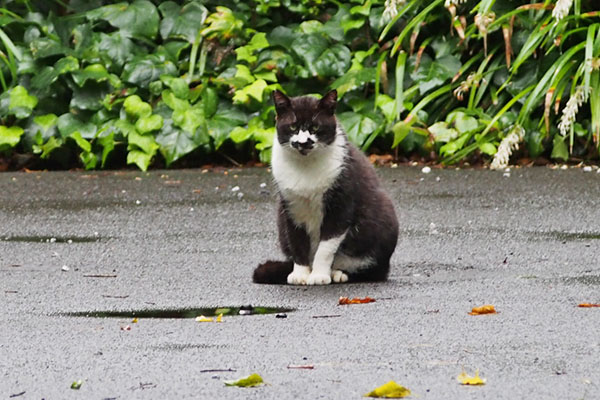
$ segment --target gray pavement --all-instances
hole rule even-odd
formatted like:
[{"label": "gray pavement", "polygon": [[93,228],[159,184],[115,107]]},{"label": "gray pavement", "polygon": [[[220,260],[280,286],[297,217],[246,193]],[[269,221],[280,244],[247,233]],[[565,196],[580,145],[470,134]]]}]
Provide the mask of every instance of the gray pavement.
[{"label": "gray pavement", "polygon": [[[0,399],[356,399],[392,379],[408,388],[417,399],[600,399],[600,308],[577,308],[581,302],[600,303],[600,174],[579,169],[553,170],[547,168],[513,169],[507,178],[501,171],[437,169],[425,175],[418,166],[378,170],[396,203],[401,229],[389,282],[377,284],[352,284],[317,287],[266,286],[251,283],[251,272],[258,262],[281,255],[277,246],[273,187],[267,169],[219,170],[203,173],[199,170],[140,172],[53,172],[0,174]],[[147,319],[67,317],[60,313],[81,311],[233,306],[246,304],[296,308],[284,318],[267,315],[225,317],[223,323],[199,323],[191,319]],[[225,386],[223,382],[257,372],[269,385],[245,389]],[[478,387],[463,387],[455,380],[463,369],[472,373],[478,369],[488,384]],[[376,298],[372,304],[337,306],[339,296]],[[493,303],[498,315],[468,316],[472,307]],[[314,369],[288,369],[289,365],[314,365]],[[83,380],[80,390],[69,389],[72,381]]]}]

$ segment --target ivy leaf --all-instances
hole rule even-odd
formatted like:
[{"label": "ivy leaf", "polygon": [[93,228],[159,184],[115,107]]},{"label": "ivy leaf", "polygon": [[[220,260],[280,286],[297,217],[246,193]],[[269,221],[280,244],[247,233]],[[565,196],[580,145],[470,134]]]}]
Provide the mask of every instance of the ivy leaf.
[{"label": "ivy leaf", "polygon": [[126,63],[130,61],[135,57],[137,50],[135,44],[124,34],[120,31],[116,31],[108,34],[102,33],[100,35],[100,39],[98,43],[98,49],[100,53],[106,55],[103,58],[105,64],[109,65],[113,64],[120,68]]},{"label": "ivy leaf", "polygon": [[189,98],[190,92],[187,82],[183,79],[178,77],[174,77],[169,75],[162,75],[160,78],[163,83],[170,88],[174,95],[179,98],[186,100]]},{"label": "ivy leaf", "polygon": [[208,134],[214,139],[215,147],[217,150],[229,136],[235,128],[245,124],[247,120],[246,114],[235,108],[226,108],[224,104],[222,104],[214,116],[207,121]]},{"label": "ivy leaf", "polygon": [[92,122],[84,123],[79,120],[70,113],[65,113],[58,118],[57,125],[62,138],[67,138],[73,133],[78,131],[84,139],[91,139],[95,137],[97,128]]},{"label": "ivy leaf", "polygon": [[86,170],[90,170],[96,168],[98,159],[97,158],[96,154],[90,151],[82,151],[79,156],[79,157],[83,164]]},{"label": "ivy leaf", "polygon": [[33,110],[36,106],[38,102],[37,96],[29,95],[28,91],[24,87],[19,85],[10,90],[9,101],[9,113],[14,114],[17,118],[21,119],[26,118],[31,114]]},{"label": "ivy leaf", "polygon": [[253,54],[258,50],[269,47],[269,43],[266,38],[266,34],[263,32],[258,32],[253,36],[251,40],[247,45],[239,47],[235,50],[238,60],[246,61],[251,64],[257,60],[257,56]]},{"label": "ivy leaf", "polygon": [[497,150],[496,146],[494,144],[487,142],[485,143],[483,143],[478,146],[480,151],[485,154],[492,156],[496,154]]},{"label": "ivy leaf", "polygon": [[476,119],[462,112],[458,112],[454,121],[454,125],[457,131],[461,134],[472,131],[476,130],[478,127],[478,123]]},{"label": "ivy leaf", "polygon": [[109,84],[103,83],[89,82],[83,88],[75,87],[73,89],[73,94],[69,106],[72,108],[76,108],[82,110],[99,110],[103,108],[104,100],[111,92]]},{"label": "ivy leaf", "polygon": [[410,58],[411,66],[413,70],[410,77],[418,83],[420,93],[423,94],[434,88],[441,86],[445,81],[452,78],[459,70],[461,66],[461,62],[457,57],[449,55],[440,58],[433,62],[430,57],[426,55],[424,55],[419,66],[415,72],[414,67],[415,58],[414,56]]},{"label": "ivy leaf", "polygon": [[351,52],[347,47],[341,44],[337,44],[326,49],[315,61],[314,66],[315,70],[320,77],[324,77],[341,76],[349,68],[351,59]]},{"label": "ivy leaf", "polygon": [[263,79],[258,79],[249,85],[240,90],[236,91],[233,98],[234,103],[245,103],[249,102],[249,98],[251,97],[255,99],[259,102],[263,102],[263,94],[268,85]]},{"label": "ivy leaf", "polygon": [[63,143],[62,139],[58,139],[52,135],[45,144],[41,145],[37,150],[34,148],[35,153],[41,153],[40,156],[41,159],[48,159],[53,151],[61,147]]},{"label": "ivy leaf", "polygon": [[97,82],[101,82],[108,81],[113,87],[118,88],[121,86],[121,82],[117,76],[113,74],[110,74],[102,64],[92,64],[81,70],[76,71],[72,73],[72,77],[75,82],[79,87],[83,87],[88,80],[92,80]]},{"label": "ivy leaf", "polygon": [[69,135],[70,138],[74,140],[77,145],[84,151],[86,152],[90,152],[91,150],[91,143],[84,139],[79,131],[75,131]]},{"label": "ivy leaf", "polygon": [[134,131],[128,135],[128,149],[131,150],[141,149],[144,152],[152,156],[155,154],[159,147],[152,135],[143,135],[138,133]]},{"label": "ivy leaf", "polygon": [[176,126],[171,119],[166,119],[163,127],[157,136],[156,140],[160,146],[160,151],[165,159],[167,166],[171,165],[175,161],[188,154],[193,151],[201,145],[208,144],[210,140],[205,129],[198,129],[194,132],[190,132],[182,129]]},{"label": "ivy leaf", "polygon": [[15,147],[20,141],[21,136],[23,135],[24,131],[21,127],[17,126],[8,127],[4,126],[0,126],[0,151],[2,151]]},{"label": "ivy leaf", "polygon": [[291,29],[285,26],[280,25],[275,28],[267,34],[267,39],[268,43],[272,46],[279,46],[285,49],[289,49],[292,48],[292,44],[297,36]]},{"label": "ivy leaf", "polygon": [[127,114],[136,119],[150,116],[152,113],[152,107],[147,103],[141,100],[141,98],[137,95],[131,95],[126,98],[123,104],[123,106]]},{"label": "ivy leaf", "polygon": [[104,20],[114,27],[119,28],[121,32],[133,37],[144,37],[150,39],[154,39],[158,31],[159,23],[159,16],[156,7],[149,0],[136,0],[130,4],[125,2],[104,6],[93,10],[86,13],[87,18],[93,21],[100,19]]},{"label": "ivy leaf", "polygon": [[353,143],[360,147],[368,137],[377,127],[377,123],[367,116],[353,112],[346,112],[338,115],[338,118],[349,138]]},{"label": "ivy leaf", "polygon": [[222,40],[226,40],[237,36],[243,28],[243,21],[237,19],[233,13],[229,8],[221,6],[216,6],[216,12],[208,16],[205,21],[208,26],[201,31],[201,34],[208,39],[220,38]]},{"label": "ivy leaf", "polygon": [[152,82],[158,80],[161,75],[177,75],[177,67],[171,61],[161,59],[158,55],[150,54],[149,55],[139,56],[135,58],[130,62],[125,64],[121,78],[123,80],[129,83],[146,88]]},{"label": "ivy leaf", "polygon": [[140,170],[145,171],[147,170],[150,164],[154,154],[148,154],[143,151],[135,149],[128,152],[127,159],[127,164],[133,164],[137,165]]},{"label": "ivy leaf", "polygon": [[392,148],[396,148],[408,135],[411,129],[411,125],[402,121],[397,122],[392,128],[392,130],[394,134],[394,138],[392,146]]},{"label": "ivy leaf", "polygon": [[197,2],[190,2],[182,7],[171,1],[161,2],[158,8],[163,16],[160,25],[160,34],[163,40],[172,39],[185,39],[190,43],[194,43],[200,27],[204,24],[208,11],[203,5]]},{"label": "ivy leaf", "polygon": [[342,97],[344,93],[362,87],[365,83],[374,82],[376,77],[376,68],[365,68],[358,70],[353,70],[349,71],[342,76],[337,79],[331,84],[331,88],[338,90],[338,97]]},{"label": "ivy leaf", "polygon": [[569,157],[568,153],[568,149],[565,142],[565,138],[560,135],[554,135],[553,144],[553,149],[551,154],[551,158],[556,159],[560,159],[564,161],[567,161]]},{"label": "ivy leaf", "polygon": [[206,118],[210,118],[217,112],[218,106],[218,96],[216,91],[212,88],[207,86],[202,92],[202,100],[204,107],[204,113]]},{"label": "ivy leaf", "polygon": [[292,44],[292,48],[298,57],[303,60],[305,65],[313,76],[317,76],[318,74],[314,64],[319,57],[329,46],[328,40],[324,37],[318,34],[310,34],[308,35],[303,35],[296,38]]},{"label": "ivy leaf", "polygon": [[103,136],[98,138],[98,143],[103,147],[101,163],[101,167],[104,168],[109,155],[114,150],[115,144],[114,136],[116,135],[112,131],[109,135]]},{"label": "ivy leaf", "polygon": [[161,129],[163,125],[163,118],[159,115],[152,115],[140,117],[137,121],[135,125],[136,129],[142,134]]},{"label": "ivy leaf", "polygon": [[35,145],[40,145],[51,137],[57,133],[57,127],[58,117],[54,114],[49,114],[45,115],[41,115],[29,120],[25,128],[25,134],[23,141],[24,146],[27,151],[31,151]]},{"label": "ivy leaf", "polygon": [[446,143],[457,138],[460,134],[454,128],[449,128],[446,122],[437,122],[430,126],[429,125],[428,131],[433,135],[435,142],[441,142]]}]

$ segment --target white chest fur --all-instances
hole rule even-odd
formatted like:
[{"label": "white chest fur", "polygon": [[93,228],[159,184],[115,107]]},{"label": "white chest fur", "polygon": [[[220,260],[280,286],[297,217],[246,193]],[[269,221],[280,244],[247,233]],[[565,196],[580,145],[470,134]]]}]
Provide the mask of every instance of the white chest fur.
[{"label": "white chest fur", "polygon": [[272,151],[272,165],[273,175],[281,193],[288,203],[292,215],[296,223],[303,225],[309,234],[313,243],[319,242],[319,233],[323,215],[323,196],[326,191],[331,188],[342,169],[347,150],[345,144],[346,139],[343,134],[338,134],[331,145],[318,145],[312,152],[305,156],[301,155],[294,149],[289,146],[283,146],[275,139]]}]

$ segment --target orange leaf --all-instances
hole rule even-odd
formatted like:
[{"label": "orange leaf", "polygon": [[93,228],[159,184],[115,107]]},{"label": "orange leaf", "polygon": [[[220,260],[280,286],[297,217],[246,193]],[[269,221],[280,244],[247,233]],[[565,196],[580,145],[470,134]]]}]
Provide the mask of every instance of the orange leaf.
[{"label": "orange leaf", "polygon": [[360,298],[353,298],[351,299],[347,297],[340,297],[338,305],[358,304],[361,304],[375,302],[375,299],[371,298],[367,296],[368,297]]},{"label": "orange leaf", "polygon": [[496,314],[497,313],[493,305],[483,305],[485,306],[478,307],[474,307],[470,313],[468,314],[471,315],[494,314]]},{"label": "orange leaf", "polygon": [[577,306],[579,307],[585,308],[600,307],[600,304],[594,303],[582,303]]}]

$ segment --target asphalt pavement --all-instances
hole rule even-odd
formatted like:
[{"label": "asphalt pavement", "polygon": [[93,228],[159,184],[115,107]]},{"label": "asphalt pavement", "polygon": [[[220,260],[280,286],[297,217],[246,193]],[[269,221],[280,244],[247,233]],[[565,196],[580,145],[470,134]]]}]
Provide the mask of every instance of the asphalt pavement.
[{"label": "asphalt pavement", "polygon": [[[391,379],[411,390],[416,399],[600,399],[600,308],[580,308],[579,303],[600,303],[600,173],[581,169],[519,168],[509,171],[436,169],[424,174],[420,166],[378,169],[395,203],[400,223],[400,237],[388,282],[307,287],[256,285],[250,280],[254,266],[268,258],[279,258],[275,218],[275,191],[267,168],[203,170],[0,173],[0,399],[357,399]],[[229,307],[245,305],[288,308],[294,311],[260,315],[224,316],[222,323],[170,318],[97,317],[92,312]],[[252,374],[259,373],[267,384],[253,388],[226,387],[224,381]],[[463,370],[487,379],[483,386],[462,386],[456,379]],[[340,296],[375,298],[374,303],[339,306]],[[495,305],[496,314],[472,316],[471,308],[487,304]],[[81,388],[71,389],[71,383],[81,380]]]}]

